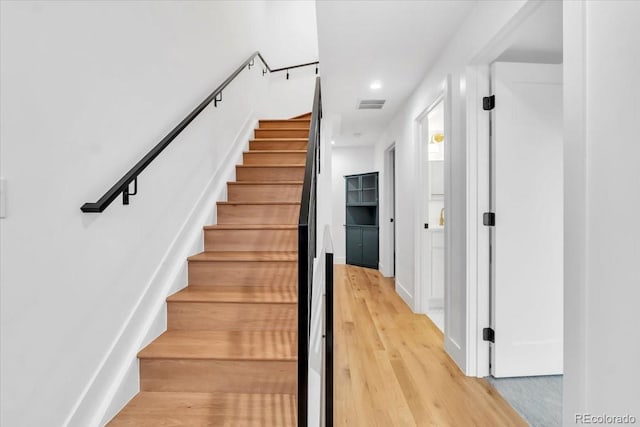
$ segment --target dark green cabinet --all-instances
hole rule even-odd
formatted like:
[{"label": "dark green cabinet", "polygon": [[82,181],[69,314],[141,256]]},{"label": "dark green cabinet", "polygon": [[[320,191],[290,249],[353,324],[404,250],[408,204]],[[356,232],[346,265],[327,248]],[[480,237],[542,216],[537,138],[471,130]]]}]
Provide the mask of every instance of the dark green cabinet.
[{"label": "dark green cabinet", "polygon": [[377,269],[379,257],[378,200],[378,172],[365,174],[345,176],[346,230],[346,260],[347,264],[355,265]]},{"label": "dark green cabinet", "polygon": [[346,250],[347,264],[355,265],[378,269],[378,226],[372,226],[346,225]]},{"label": "dark green cabinet", "polygon": [[347,264],[358,265],[362,265],[363,258],[362,239],[362,228],[359,226],[354,226],[346,225],[346,256]]}]

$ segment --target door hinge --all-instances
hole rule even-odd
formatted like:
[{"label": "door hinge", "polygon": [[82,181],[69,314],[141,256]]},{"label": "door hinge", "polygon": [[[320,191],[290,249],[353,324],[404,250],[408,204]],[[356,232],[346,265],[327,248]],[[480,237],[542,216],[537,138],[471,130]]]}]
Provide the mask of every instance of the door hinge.
[{"label": "door hinge", "polygon": [[495,108],[495,95],[492,95],[487,97],[483,97],[483,110],[487,111],[492,110]]},{"label": "door hinge", "polygon": [[494,343],[495,343],[495,331],[491,328],[483,328],[483,339],[484,341],[488,341]]},{"label": "door hinge", "polygon": [[495,213],[493,212],[486,212],[484,213],[483,214],[483,225],[488,226],[495,226]]}]

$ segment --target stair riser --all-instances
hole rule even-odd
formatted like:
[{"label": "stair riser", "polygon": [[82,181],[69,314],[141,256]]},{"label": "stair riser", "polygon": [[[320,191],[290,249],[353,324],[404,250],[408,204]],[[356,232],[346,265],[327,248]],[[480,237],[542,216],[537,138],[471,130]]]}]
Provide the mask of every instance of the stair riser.
[{"label": "stair riser", "polygon": [[259,129],[272,129],[295,128],[304,128],[308,129],[310,126],[310,120],[259,120]]},{"label": "stair riser", "polygon": [[217,220],[218,224],[297,224],[299,217],[300,205],[231,205],[226,204],[222,205],[218,205]]},{"label": "stair riser", "polygon": [[297,304],[247,303],[198,302],[168,302],[168,330],[214,330],[237,331],[253,331],[274,330],[297,331]]},{"label": "stair riser", "polygon": [[259,229],[251,230],[227,229],[209,229],[204,231],[205,246],[205,251],[293,251],[297,250],[297,230],[293,229],[281,230]]},{"label": "stair riser", "polygon": [[248,393],[296,393],[296,384],[297,378],[296,361],[255,361],[184,359],[140,359],[141,391],[156,391],[167,392],[171,391],[190,392],[225,392]]},{"label": "stair riser", "polygon": [[239,181],[302,181],[304,178],[304,166],[294,167],[280,167],[276,168],[270,167],[254,167],[250,168],[236,167],[236,179]]},{"label": "stair riser", "polygon": [[306,161],[306,152],[287,152],[283,153],[264,151],[252,151],[250,152],[243,153],[243,164],[248,165],[300,165],[304,166]]},{"label": "stair riser", "polygon": [[250,150],[254,151],[267,150],[307,150],[308,141],[293,141],[281,140],[273,139],[275,140],[250,141]]},{"label": "stair riser", "polygon": [[254,137],[258,139],[261,138],[308,138],[309,134],[309,129],[254,129]]},{"label": "stair riser", "polygon": [[278,202],[300,202],[302,190],[302,185],[294,184],[246,184],[248,185],[228,184],[228,201],[232,202],[236,201],[253,202],[280,201]]},{"label": "stair riser", "polygon": [[254,286],[295,285],[297,281],[297,262],[291,261],[244,261],[240,262],[222,261],[195,262],[190,261],[188,265],[188,278],[190,286]]}]

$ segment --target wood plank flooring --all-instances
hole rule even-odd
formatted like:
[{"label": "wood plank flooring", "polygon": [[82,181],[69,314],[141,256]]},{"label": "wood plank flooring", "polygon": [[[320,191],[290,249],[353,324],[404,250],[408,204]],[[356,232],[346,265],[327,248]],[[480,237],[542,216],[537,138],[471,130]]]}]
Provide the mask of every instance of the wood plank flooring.
[{"label": "wood plank flooring", "polygon": [[395,292],[393,279],[383,278],[378,271],[354,266],[335,265],[335,306],[334,417],[336,426],[456,426],[498,427],[503,426],[526,426],[526,423],[486,380],[466,377],[444,351],[442,334],[426,316],[414,314]]}]

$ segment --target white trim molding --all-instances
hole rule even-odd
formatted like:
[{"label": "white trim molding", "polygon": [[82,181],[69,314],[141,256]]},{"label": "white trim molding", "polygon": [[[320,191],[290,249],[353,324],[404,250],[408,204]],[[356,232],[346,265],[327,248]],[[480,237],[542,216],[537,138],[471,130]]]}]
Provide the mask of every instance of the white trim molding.
[{"label": "white trim molding", "polygon": [[415,302],[414,297],[400,281],[396,278],[395,285],[396,283],[396,291],[407,305],[415,312]]}]

